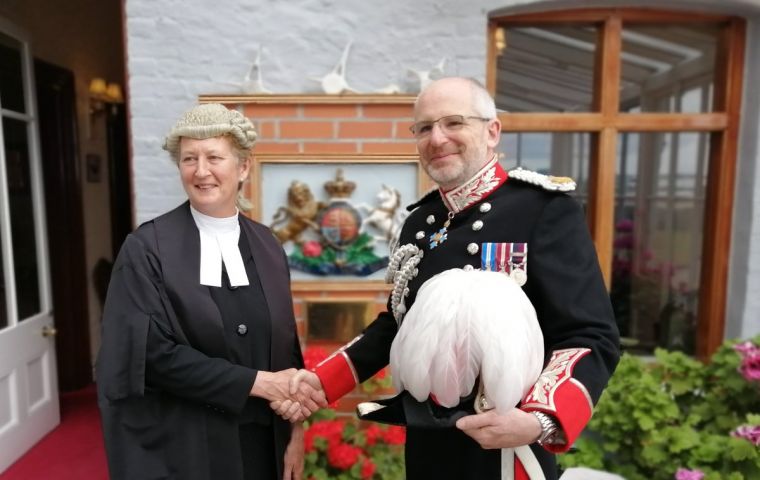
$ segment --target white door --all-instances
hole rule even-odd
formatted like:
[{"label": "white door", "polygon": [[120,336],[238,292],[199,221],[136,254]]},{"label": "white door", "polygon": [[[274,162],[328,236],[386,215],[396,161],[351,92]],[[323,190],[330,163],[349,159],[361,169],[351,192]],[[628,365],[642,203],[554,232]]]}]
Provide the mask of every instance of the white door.
[{"label": "white door", "polygon": [[44,220],[42,182],[31,61],[28,43],[24,33],[0,19],[0,473],[59,423],[59,411],[53,322]]}]

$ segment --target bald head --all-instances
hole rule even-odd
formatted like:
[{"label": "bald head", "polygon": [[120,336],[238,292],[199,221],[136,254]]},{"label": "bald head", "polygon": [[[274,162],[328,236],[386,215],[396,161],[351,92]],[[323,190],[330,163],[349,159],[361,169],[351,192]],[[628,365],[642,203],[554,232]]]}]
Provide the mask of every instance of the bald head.
[{"label": "bald head", "polygon": [[447,77],[434,81],[422,90],[415,101],[414,107],[415,111],[415,118],[418,117],[420,102],[429,100],[435,102],[445,98],[457,97],[468,103],[473,114],[479,116],[486,118],[495,118],[497,114],[494,100],[481,83],[474,79],[466,77]]}]

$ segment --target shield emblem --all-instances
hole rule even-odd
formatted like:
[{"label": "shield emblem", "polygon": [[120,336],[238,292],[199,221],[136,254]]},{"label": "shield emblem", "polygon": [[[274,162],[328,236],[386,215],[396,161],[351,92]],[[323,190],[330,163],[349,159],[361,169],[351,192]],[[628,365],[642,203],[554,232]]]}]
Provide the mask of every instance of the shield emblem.
[{"label": "shield emblem", "polygon": [[358,211],[348,202],[340,200],[333,202],[320,212],[318,219],[318,223],[321,232],[326,242],[333,247],[337,249],[344,249],[356,240],[359,234],[359,229],[361,222],[361,217]]}]

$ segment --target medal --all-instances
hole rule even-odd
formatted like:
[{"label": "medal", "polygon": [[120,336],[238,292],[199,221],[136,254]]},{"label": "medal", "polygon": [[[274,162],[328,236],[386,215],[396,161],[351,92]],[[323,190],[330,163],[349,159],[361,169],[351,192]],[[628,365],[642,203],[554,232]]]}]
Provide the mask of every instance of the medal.
[{"label": "medal", "polygon": [[525,271],[519,268],[513,267],[509,275],[517,284],[518,286],[522,286],[526,283],[527,279],[527,275]]},{"label": "medal", "polygon": [[527,264],[526,260],[527,252],[527,243],[511,243],[509,246],[509,275],[519,286],[523,286],[527,280],[527,274],[526,270]]},{"label": "medal", "polygon": [[453,217],[454,217],[455,213],[449,210],[447,219],[440,230],[430,235],[429,240],[429,246],[431,250],[435,248],[446,240],[448,234],[447,230]]}]

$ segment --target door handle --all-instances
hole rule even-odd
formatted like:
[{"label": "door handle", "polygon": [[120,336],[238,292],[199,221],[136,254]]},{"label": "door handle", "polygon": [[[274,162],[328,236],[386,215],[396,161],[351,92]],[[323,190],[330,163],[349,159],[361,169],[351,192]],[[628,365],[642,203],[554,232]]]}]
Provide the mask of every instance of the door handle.
[{"label": "door handle", "polygon": [[53,337],[57,335],[57,329],[53,326],[49,325],[45,325],[42,329],[42,333],[41,331],[42,336],[47,338],[49,337]]}]

